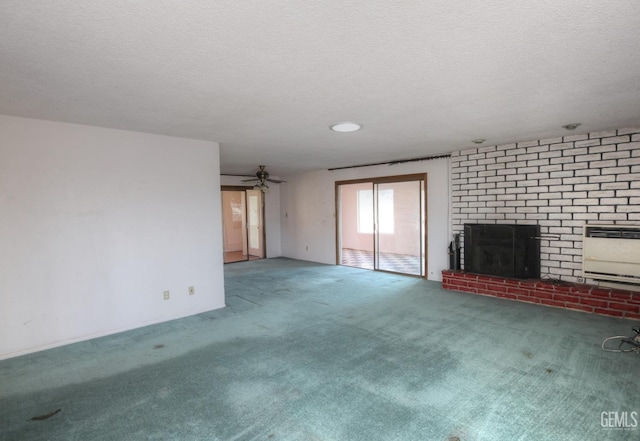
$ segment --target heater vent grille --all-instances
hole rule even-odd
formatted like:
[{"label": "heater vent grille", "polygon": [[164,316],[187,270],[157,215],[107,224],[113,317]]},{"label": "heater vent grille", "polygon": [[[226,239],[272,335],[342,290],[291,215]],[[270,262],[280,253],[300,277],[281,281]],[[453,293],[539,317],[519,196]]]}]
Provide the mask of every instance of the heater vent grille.
[{"label": "heater vent grille", "polygon": [[583,271],[585,277],[597,280],[624,282],[636,284],[640,284],[640,226],[604,225],[586,225],[584,229],[583,248]]}]

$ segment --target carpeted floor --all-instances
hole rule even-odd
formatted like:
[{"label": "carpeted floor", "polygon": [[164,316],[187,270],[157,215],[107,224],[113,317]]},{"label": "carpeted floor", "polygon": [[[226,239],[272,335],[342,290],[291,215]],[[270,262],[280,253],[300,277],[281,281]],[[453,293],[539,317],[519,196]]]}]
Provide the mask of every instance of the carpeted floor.
[{"label": "carpeted floor", "polygon": [[469,294],[443,291],[438,283],[416,278],[339,266],[328,266],[279,258],[225,265],[227,308],[200,315],[7,360],[0,361],[0,440],[27,440],[321,440],[536,441],[639,440],[640,428],[612,428],[604,416],[625,415],[640,411],[640,355],[607,353],[599,349],[603,338],[629,332],[634,322]]}]

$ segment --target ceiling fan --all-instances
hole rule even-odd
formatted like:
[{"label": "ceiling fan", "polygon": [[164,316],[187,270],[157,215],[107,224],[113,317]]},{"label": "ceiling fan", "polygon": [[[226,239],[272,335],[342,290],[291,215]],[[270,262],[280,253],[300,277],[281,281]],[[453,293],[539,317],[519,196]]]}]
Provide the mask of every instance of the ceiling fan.
[{"label": "ceiling fan", "polygon": [[270,179],[269,174],[265,169],[265,165],[260,165],[259,168],[260,170],[256,172],[256,178],[250,179],[242,180],[242,182],[246,182],[257,181],[255,185],[254,184],[254,189],[259,189],[265,192],[269,190],[269,185],[268,187],[267,182],[278,183],[286,183],[286,181],[275,179]]}]

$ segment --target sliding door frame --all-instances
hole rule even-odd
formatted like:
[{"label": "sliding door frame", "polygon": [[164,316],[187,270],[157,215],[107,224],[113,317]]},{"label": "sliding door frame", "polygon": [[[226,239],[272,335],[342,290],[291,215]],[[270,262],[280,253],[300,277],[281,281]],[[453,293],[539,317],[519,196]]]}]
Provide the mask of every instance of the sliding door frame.
[{"label": "sliding door frame", "polygon": [[[349,180],[335,181],[335,229],[336,265],[341,265],[340,257],[341,229],[340,221],[341,217],[340,185],[344,185],[364,183],[370,183],[373,185],[384,183],[393,183],[413,181],[422,181],[422,194],[420,199],[422,219],[424,223],[424,240],[422,244],[422,250],[424,254],[424,262],[423,275],[415,276],[416,277],[428,278],[428,212],[427,173],[418,173],[414,174],[387,176]],[[377,244],[376,235],[378,234],[377,225],[374,229],[374,242],[373,246],[374,262],[374,271],[389,272],[384,270],[375,269],[375,257],[377,250]],[[422,224],[420,228],[422,231]]]}]

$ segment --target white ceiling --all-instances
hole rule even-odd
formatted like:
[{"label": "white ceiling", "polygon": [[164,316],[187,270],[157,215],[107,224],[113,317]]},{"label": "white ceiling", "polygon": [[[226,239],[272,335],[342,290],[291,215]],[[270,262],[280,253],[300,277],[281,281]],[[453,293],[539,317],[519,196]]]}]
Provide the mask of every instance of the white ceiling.
[{"label": "white ceiling", "polygon": [[[484,138],[491,145],[566,135],[562,125],[580,121],[577,133],[640,125],[640,2],[636,0],[432,0],[428,1],[352,0],[170,0],[160,1],[0,0],[0,113],[12,115],[219,141],[223,173],[253,173],[261,163],[273,174],[285,175],[299,171],[435,155],[473,146],[471,139]],[[363,130],[345,135],[329,131],[328,125],[345,120],[361,122]]]}]

